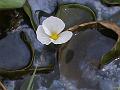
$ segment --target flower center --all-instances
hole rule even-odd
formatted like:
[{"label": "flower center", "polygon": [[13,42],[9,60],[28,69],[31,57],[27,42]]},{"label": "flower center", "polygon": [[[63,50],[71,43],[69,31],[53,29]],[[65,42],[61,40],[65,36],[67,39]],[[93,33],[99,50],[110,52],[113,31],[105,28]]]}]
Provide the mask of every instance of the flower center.
[{"label": "flower center", "polygon": [[59,36],[57,33],[52,33],[50,37],[51,39],[56,40],[60,37]]}]

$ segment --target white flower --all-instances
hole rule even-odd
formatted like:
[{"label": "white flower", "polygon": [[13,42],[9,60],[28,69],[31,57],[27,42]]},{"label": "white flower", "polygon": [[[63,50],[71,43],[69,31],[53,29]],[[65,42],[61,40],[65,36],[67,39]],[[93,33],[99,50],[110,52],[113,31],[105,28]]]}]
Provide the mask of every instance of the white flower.
[{"label": "white flower", "polygon": [[39,25],[36,32],[37,36],[37,39],[43,44],[49,45],[51,42],[55,44],[61,44],[66,42],[69,41],[73,34],[71,31],[64,31],[62,30],[66,27],[65,26],[64,22],[60,19],[56,17],[51,16],[49,17],[43,21],[42,25]]}]

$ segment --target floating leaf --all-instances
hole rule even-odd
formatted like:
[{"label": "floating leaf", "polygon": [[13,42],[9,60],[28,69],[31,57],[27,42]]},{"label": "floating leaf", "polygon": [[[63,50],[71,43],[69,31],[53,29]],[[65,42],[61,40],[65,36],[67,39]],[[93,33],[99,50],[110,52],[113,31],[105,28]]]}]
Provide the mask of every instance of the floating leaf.
[{"label": "floating leaf", "polygon": [[[1,48],[4,49],[4,48],[2,48],[4,45],[8,45],[8,47],[4,47],[9,49],[4,50],[4,52],[2,50],[1,55],[5,55],[3,57],[8,58],[8,59],[6,59],[3,62],[5,62],[6,61],[6,64],[4,63],[5,65],[3,65],[3,63],[1,63],[1,65],[0,65],[1,67],[0,67],[0,76],[3,76],[3,77],[9,78],[9,79],[16,79],[22,76],[23,75],[34,72],[34,67],[32,66],[33,65],[33,61],[34,61],[34,51],[28,39],[27,38],[26,34],[23,32],[20,33],[20,37],[19,37],[19,34],[18,33],[13,33],[12,37],[10,33],[11,38],[6,39],[6,37],[5,38],[6,40],[8,41],[6,42],[7,44],[4,44],[4,42],[3,42],[3,46],[0,40],[0,44],[1,46],[0,46]],[[53,66],[52,65],[49,65],[45,67],[38,67],[37,71],[38,73],[47,73],[50,72],[51,70],[53,70]],[[30,57],[25,58],[23,56],[24,53],[26,53],[25,49],[23,50],[24,46],[21,46],[21,44],[19,44],[20,43],[20,38],[21,38],[21,40],[23,40],[23,41],[21,41],[22,42],[22,44],[25,44],[25,48],[27,46],[29,52],[30,52]],[[18,59],[15,59],[15,54],[12,53],[11,52],[13,52],[14,49],[16,52],[13,53],[16,53],[17,55],[16,55],[16,58],[18,58],[19,56],[20,60],[19,61],[21,61],[21,58],[24,58],[23,60],[27,61],[27,62],[24,63],[22,61],[21,64],[19,63],[19,67],[16,67],[17,64],[16,63],[18,63]],[[13,43],[12,42],[15,40],[16,41],[17,40],[17,42],[14,42],[14,45],[16,45],[13,47]],[[19,53],[21,49],[21,52],[23,52],[22,55]],[[7,61],[12,60],[9,64]],[[11,56],[10,57],[7,56],[7,57],[6,57],[6,54]],[[17,34],[17,35],[14,35],[14,34]],[[11,43],[12,43],[12,46],[11,46]],[[12,51],[10,52],[11,49]],[[2,40],[4,40],[4,38]],[[17,49],[16,47],[18,47]],[[2,54],[3,52],[4,54]],[[27,59],[29,59],[28,61]],[[3,61],[1,60],[1,62]],[[10,64],[12,62],[12,64]],[[12,47],[10,48],[10,47]],[[5,53],[6,52],[6,54]],[[12,56],[12,55],[14,55]],[[18,55],[20,55],[18,56]],[[16,60],[14,61],[14,60]],[[23,65],[23,64],[25,64]],[[5,66],[6,65],[6,67]],[[17,43],[18,43],[18,44]],[[21,47],[21,48],[20,48]],[[19,50],[20,49],[20,50]],[[24,51],[24,52],[23,51]],[[9,53],[10,52],[10,53]],[[8,54],[7,53],[8,53]],[[14,57],[13,56],[14,56]]]},{"label": "floating leaf", "polygon": [[102,0],[102,2],[107,4],[114,5],[120,5],[120,0]]},{"label": "floating leaf", "polygon": [[[113,48],[107,53],[106,54],[102,56],[100,63],[100,67],[106,64],[107,64],[113,60],[119,57],[120,55],[120,27],[115,24],[115,23],[108,21],[101,21],[99,22],[91,22],[78,25],[75,26],[68,29],[68,30],[73,31],[77,31],[82,30],[80,31],[85,30],[86,30],[90,28],[96,28],[105,30],[102,28],[105,28],[109,30],[107,31],[111,30],[115,33],[117,34],[115,35],[118,35],[117,41]],[[113,34],[113,32],[111,35],[112,38]]]},{"label": "floating leaf", "polygon": [[[57,12],[56,16],[57,16],[62,19],[65,23],[68,29],[68,30],[75,31],[75,30],[77,31],[82,30],[80,31],[85,30],[92,28],[95,28],[100,29],[102,25],[105,28],[111,29],[108,31],[112,30],[117,34],[114,34],[120,36],[118,35],[119,33],[119,28],[116,24],[109,22],[103,23],[105,22],[91,22],[89,21],[94,21],[95,19],[95,13],[89,8],[83,5],[75,4],[69,4],[65,5],[61,5],[58,12]],[[110,52],[104,55],[101,59],[100,66],[104,65],[108,63],[114,59],[114,58],[118,57],[119,53],[118,54],[119,50],[118,45],[116,45],[120,43],[115,43],[117,44],[113,47],[117,47],[118,48],[117,50],[113,48]],[[112,38],[113,35],[110,34]],[[119,42],[119,38],[118,41],[116,42]],[[68,27],[72,27],[70,28]],[[91,23],[88,23],[89,22]]]},{"label": "floating leaf", "polygon": [[77,4],[64,4],[66,5],[61,5],[59,8],[57,14],[56,12],[56,16],[60,18],[65,22],[66,26],[66,28],[76,25],[78,25],[82,23],[93,21],[96,19],[96,16],[93,10],[92,10],[88,7],[83,5]]},{"label": "floating leaf", "polygon": [[20,8],[23,6],[26,1],[27,0],[0,0],[0,9],[7,9]]},{"label": "floating leaf", "polygon": [[[29,63],[30,55],[30,51],[29,49],[23,41],[21,40],[20,35],[20,34],[16,32],[17,33],[13,33],[9,34],[5,37],[0,40],[0,50],[1,48],[0,55],[0,68],[8,70],[12,70],[19,69],[24,67]],[[13,44],[15,45],[13,48]],[[7,61],[11,60],[10,61],[10,62]],[[23,49],[25,50],[22,50]]]},{"label": "floating leaf", "polygon": [[34,30],[36,31],[37,30],[37,26],[33,18],[33,16],[31,8],[28,2],[26,0],[26,2],[23,7],[24,10],[29,17]]}]

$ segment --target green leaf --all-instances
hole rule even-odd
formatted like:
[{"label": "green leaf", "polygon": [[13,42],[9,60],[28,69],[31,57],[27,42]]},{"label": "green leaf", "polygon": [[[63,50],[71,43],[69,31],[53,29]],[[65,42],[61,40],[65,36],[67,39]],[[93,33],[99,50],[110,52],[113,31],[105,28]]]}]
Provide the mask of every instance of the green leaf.
[{"label": "green leaf", "polygon": [[19,8],[23,6],[26,0],[0,0],[0,9],[8,9]]},{"label": "green leaf", "polygon": [[26,2],[23,7],[24,10],[29,17],[32,25],[35,31],[37,30],[37,26],[33,18],[32,11],[30,6],[28,2],[26,0]]},{"label": "green leaf", "polygon": [[104,55],[101,60],[101,64],[104,65],[110,62],[114,59],[118,57],[119,55],[120,57],[120,38],[119,38],[115,46],[116,47],[113,47],[111,51]]},{"label": "green leaf", "polygon": [[33,81],[35,77],[35,74],[37,70],[37,65],[33,73],[33,75],[32,75],[28,85],[27,90],[33,90]]},{"label": "green leaf", "polygon": [[[100,67],[102,67],[102,66],[107,64],[114,60],[120,56],[120,27],[115,23],[108,21],[110,22],[105,21],[107,22],[100,22],[100,24],[106,28],[107,28],[114,31],[117,35],[117,41],[114,46],[109,52],[104,55],[103,56],[101,59],[100,63]],[[113,35],[112,33],[111,37]]]},{"label": "green leaf", "polygon": [[34,83],[33,83],[35,76],[35,74],[37,70],[37,65],[36,68],[35,68],[33,73],[30,79],[27,79],[22,85],[20,89],[21,90],[34,90]]},{"label": "green leaf", "polygon": [[114,5],[120,5],[120,0],[102,0],[102,2],[107,4]]}]

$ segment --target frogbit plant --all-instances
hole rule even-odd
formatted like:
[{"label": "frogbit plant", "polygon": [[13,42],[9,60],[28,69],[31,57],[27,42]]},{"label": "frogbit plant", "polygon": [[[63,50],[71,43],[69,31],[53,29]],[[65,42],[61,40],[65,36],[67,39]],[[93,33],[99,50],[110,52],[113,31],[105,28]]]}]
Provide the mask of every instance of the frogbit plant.
[{"label": "frogbit plant", "polygon": [[49,45],[51,42],[55,44],[60,44],[65,43],[70,40],[73,34],[71,31],[63,31],[65,27],[65,23],[59,18],[52,16],[49,17],[43,21],[42,25],[39,25],[36,32],[37,36],[37,38],[42,44]]}]

